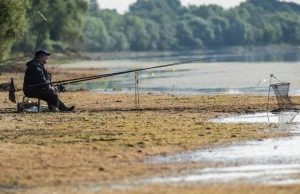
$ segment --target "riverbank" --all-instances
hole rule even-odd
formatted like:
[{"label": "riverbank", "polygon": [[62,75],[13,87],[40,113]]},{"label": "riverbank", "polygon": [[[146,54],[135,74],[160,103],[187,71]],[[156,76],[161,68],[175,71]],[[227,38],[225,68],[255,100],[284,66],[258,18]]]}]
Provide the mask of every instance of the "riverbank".
[{"label": "riverbank", "polygon": [[[166,155],[194,149],[214,147],[236,141],[276,137],[288,135],[270,130],[266,133],[265,129],[275,128],[275,124],[249,124],[211,123],[206,120],[218,117],[246,113],[267,111],[267,96],[240,95],[205,95],[185,96],[162,94],[140,94],[140,108],[136,110],[134,94],[107,94],[91,93],[87,91],[62,92],[61,97],[67,104],[76,106],[76,111],[69,113],[52,113],[48,112],[36,113],[16,113],[16,105],[8,101],[8,92],[0,92],[0,115],[2,124],[0,128],[0,191],[20,193],[48,193],[54,191],[58,193],[75,193],[74,188],[84,187],[109,186],[126,180],[143,178],[155,175],[165,175],[187,169],[200,168],[205,164],[198,163],[186,164],[147,164],[142,162],[145,158],[161,154]],[[239,185],[235,187],[227,185],[211,187],[188,186],[176,187],[167,185],[159,186],[145,186],[145,188],[119,191],[108,189],[107,192],[140,193],[156,193],[160,191],[164,193],[197,193],[201,190],[207,193],[249,193],[265,193],[271,187],[251,186],[245,186]],[[17,85],[22,84],[22,73],[2,73],[1,81],[14,76]],[[54,76],[57,80],[66,79],[67,74],[57,71]],[[69,73],[67,78],[82,77],[84,71],[79,71],[75,74]],[[271,98],[269,108],[276,108],[275,98]],[[282,191],[282,187],[272,187],[271,190],[278,193]],[[85,75],[94,74],[95,68],[84,73]],[[300,103],[300,97],[292,97],[295,103]],[[22,91],[16,92],[19,100],[22,96]],[[290,186],[286,191],[294,191],[296,187]],[[77,193],[89,193],[89,189]]]}]

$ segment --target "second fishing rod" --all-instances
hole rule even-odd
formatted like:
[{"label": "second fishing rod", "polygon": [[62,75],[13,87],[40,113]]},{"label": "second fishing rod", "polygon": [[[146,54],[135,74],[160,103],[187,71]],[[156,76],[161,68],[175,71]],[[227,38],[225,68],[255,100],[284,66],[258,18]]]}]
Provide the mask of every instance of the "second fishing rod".
[{"label": "second fishing rod", "polygon": [[55,86],[71,84],[96,79],[108,77],[114,76],[122,74],[134,72],[146,70],[158,68],[172,66],[184,64],[197,62],[200,61],[204,61],[213,59],[216,57],[207,57],[209,58],[205,58],[199,59],[186,61],[173,63],[171,64],[161,65],[152,67],[137,69],[124,71],[120,72],[105,74],[93,76],[84,77],[80,78],[71,79],[67,80],[63,80],[49,83],[45,83],[39,84],[31,85],[28,87],[34,87],[41,86],[49,84],[53,84]]}]

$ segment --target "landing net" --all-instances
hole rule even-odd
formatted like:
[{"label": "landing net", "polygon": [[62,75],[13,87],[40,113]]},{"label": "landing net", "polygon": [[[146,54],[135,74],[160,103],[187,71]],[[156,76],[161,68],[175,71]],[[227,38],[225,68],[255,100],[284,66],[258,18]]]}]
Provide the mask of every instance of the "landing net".
[{"label": "landing net", "polygon": [[276,96],[277,102],[278,102],[278,106],[279,110],[288,110],[295,109],[295,106],[288,95],[290,83],[288,82],[281,82],[283,83],[278,83],[270,85],[270,86],[273,90]]},{"label": "landing net", "polygon": [[272,111],[273,113],[278,114],[278,128],[280,129],[287,130],[291,128],[291,125],[298,114],[298,110],[295,105],[291,100],[288,94],[289,93],[289,89],[290,83],[288,82],[280,82],[282,83],[278,83],[270,85],[274,92],[277,100],[278,105],[278,109]]}]

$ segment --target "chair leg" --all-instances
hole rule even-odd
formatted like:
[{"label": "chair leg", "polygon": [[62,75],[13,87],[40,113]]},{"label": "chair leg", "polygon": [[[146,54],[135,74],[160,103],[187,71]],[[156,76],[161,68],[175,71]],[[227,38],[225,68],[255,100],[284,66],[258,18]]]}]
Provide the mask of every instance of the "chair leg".
[{"label": "chair leg", "polygon": [[38,112],[40,112],[40,99],[38,99]]},{"label": "chair leg", "polygon": [[25,100],[26,96],[23,96],[22,103],[21,112],[24,112],[25,108],[24,109],[25,104]]},{"label": "chair leg", "polygon": [[[21,112],[25,112],[25,103],[26,97],[29,101],[29,98],[25,96],[23,96],[22,103],[22,105]],[[37,112],[40,112],[41,110],[40,98],[39,100],[38,98],[38,107],[36,108],[38,108]]]}]

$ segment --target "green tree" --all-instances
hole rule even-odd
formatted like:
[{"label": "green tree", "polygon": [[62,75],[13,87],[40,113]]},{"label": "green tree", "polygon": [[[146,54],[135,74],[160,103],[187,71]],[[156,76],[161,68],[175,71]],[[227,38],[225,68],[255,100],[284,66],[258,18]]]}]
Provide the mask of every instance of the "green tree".
[{"label": "green tree", "polygon": [[[32,53],[32,51],[41,48],[51,50],[53,49],[57,51],[65,51],[66,49],[73,50],[78,50],[82,49],[83,41],[83,27],[82,25],[84,16],[88,7],[86,0],[31,0],[31,8],[27,10],[29,23],[29,29],[23,39],[17,43],[14,47],[15,52],[23,51]],[[37,13],[41,13],[48,19],[46,21]]]},{"label": "green tree", "polygon": [[1,1],[0,2],[0,59],[3,59],[8,56],[9,53],[14,42],[24,34],[28,27],[28,23],[26,19],[26,11],[29,7],[29,3],[28,0],[3,0]]},{"label": "green tree", "polygon": [[268,23],[264,25],[263,32],[263,43],[269,44],[270,43],[274,43],[276,40],[276,29],[270,24]]},{"label": "green tree", "polygon": [[158,14],[156,13],[163,13],[171,18],[177,17],[183,10],[183,9],[179,0],[148,0],[138,0],[136,3],[131,5],[130,8],[130,14],[136,15],[143,18],[150,18],[155,19],[151,17]]},{"label": "green tree", "polygon": [[153,50],[157,50],[158,48],[158,43],[160,39],[160,33],[159,35],[160,28],[159,24],[156,23],[150,20],[145,20],[146,30],[149,36],[150,36],[150,40],[151,40],[148,46],[149,49],[153,51]]},{"label": "green tree", "polygon": [[[82,26],[83,22],[83,17],[88,9],[87,4],[85,0],[49,0],[49,7],[48,11],[49,17],[49,25],[48,29],[50,32],[50,36],[51,40],[56,41],[62,41],[70,47],[75,50],[80,49],[80,46],[83,42]],[[51,13],[50,10],[56,10]]]},{"label": "green tree", "polygon": [[205,45],[209,46],[213,41],[215,37],[214,31],[212,23],[207,20],[204,19],[199,17],[195,17],[188,21],[188,22],[193,32],[194,37],[195,37],[203,41],[204,45]]},{"label": "green tree", "polygon": [[225,45],[224,36],[226,32],[229,28],[230,24],[229,25],[229,20],[227,18],[219,16],[213,16],[208,18],[208,20],[212,23],[215,35],[215,37],[212,43],[212,45],[223,46]]},{"label": "green tree", "polygon": [[130,43],[130,49],[136,51],[144,51],[148,49],[149,49],[149,44],[151,40],[149,34],[147,33],[146,26],[143,20],[140,18],[136,16],[134,16],[126,15],[124,21],[125,26],[125,30],[126,36],[127,36]]},{"label": "green tree", "polygon": [[224,11],[222,7],[215,5],[211,5],[205,6],[203,5],[198,7],[196,6],[190,6],[190,12],[195,15],[202,18],[206,19],[212,16],[218,16],[216,15],[222,16],[224,13]]},{"label": "green tree", "polygon": [[176,37],[178,40],[178,47],[180,50],[195,49],[200,49],[204,47],[202,40],[193,36],[193,33],[190,27],[187,22],[181,21],[176,27],[177,30]]},{"label": "green tree", "polygon": [[124,33],[120,32],[113,32],[111,35],[111,47],[113,51],[126,51],[130,49],[130,45],[127,38]]},{"label": "green tree", "polygon": [[111,33],[114,31],[124,31],[124,22],[123,17],[116,12],[117,11],[111,10],[98,10],[98,11],[95,16],[95,17],[99,18],[104,22],[108,32]]},{"label": "green tree", "polygon": [[88,10],[91,15],[92,15],[98,11],[99,6],[97,0],[90,0],[89,5],[89,10]]},{"label": "green tree", "polygon": [[254,32],[251,25],[239,18],[233,21],[232,25],[231,25],[226,33],[226,37],[225,42],[226,40],[227,45],[231,46],[242,45],[252,44],[255,42],[254,38]]},{"label": "green tree", "polygon": [[86,17],[84,21],[84,29],[83,27],[85,43],[86,47],[85,48],[89,51],[107,51],[111,49],[111,46],[110,37],[108,34],[106,27],[104,23],[100,18],[92,17]]}]

